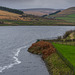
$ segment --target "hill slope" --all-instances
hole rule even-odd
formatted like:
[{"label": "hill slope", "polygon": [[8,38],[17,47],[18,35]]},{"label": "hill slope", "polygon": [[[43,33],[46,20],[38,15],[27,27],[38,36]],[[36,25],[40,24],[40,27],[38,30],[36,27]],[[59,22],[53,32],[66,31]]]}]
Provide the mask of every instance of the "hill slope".
[{"label": "hill slope", "polygon": [[0,6],[0,10],[6,11],[18,14],[23,14],[23,11],[15,9],[4,7]]},{"label": "hill slope", "polygon": [[27,21],[27,19],[22,19],[24,18],[20,17],[22,15],[14,13],[13,13],[6,11],[0,10],[0,19],[4,19],[13,20],[20,20]]},{"label": "hill slope", "polygon": [[69,22],[75,23],[75,7],[70,7],[72,8],[69,8],[65,10],[62,10],[64,11],[57,13],[59,14],[56,14],[57,19],[61,19],[66,21]]},{"label": "hill slope", "polygon": [[75,14],[75,7],[70,7],[72,8],[69,8],[58,13],[57,15],[65,16],[66,15]]},{"label": "hill slope", "polygon": [[66,21],[70,23],[74,23],[75,25],[75,7],[73,7],[66,9],[61,11],[61,12],[54,14],[48,15],[45,17],[50,18],[60,19]]}]

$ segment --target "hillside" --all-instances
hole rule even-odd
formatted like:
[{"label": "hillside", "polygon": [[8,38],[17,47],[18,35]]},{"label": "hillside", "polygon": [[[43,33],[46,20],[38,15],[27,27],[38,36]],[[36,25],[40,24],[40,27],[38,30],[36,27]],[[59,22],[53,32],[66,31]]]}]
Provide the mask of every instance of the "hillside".
[{"label": "hillside", "polygon": [[75,25],[75,7],[73,7],[63,10],[62,11],[55,14],[53,13],[44,17],[48,18],[51,18],[60,19],[70,23],[74,23]]},{"label": "hillside", "polygon": [[25,12],[23,13],[35,15],[38,16],[48,15],[48,14],[56,12],[58,9],[54,9],[46,8],[35,8],[31,9],[19,9]]},{"label": "hillside", "polygon": [[6,11],[0,10],[0,19],[4,19],[13,20],[18,20],[27,21],[27,19],[25,19],[19,16],[22,16],[19,14],[13,13]]},{"label": "hillside", "polygon": [[15,9],[4,7],[0,6],[0,10],[6,11],[18,14],[23,14],[23,11]]},{"label": "hillside", "polygon": [[58,13],[57,15],[56,13],[56,19],[61,19],[66,21],[69,22],[75,23],[75,7],[70,7],[72,8],[69,8],[65,10],[63,10],[63,11]]},{"label": "hillside", "polygon": [[[32,25],[36,26],[37,25],[42,26],[46,25],[44,26],[50,26],[54,25],[52,26],[59,25],[59,26],[62,25],[75,25],[74,23],[70,23],[64,20],[60,19],[50,18],[46,18],[38,16],[27,14],[23,13],[25,14],[19,14],[11,12],[10,12],[11,9],[8,10],[10,11],[3,10],[5,9],[1,10],[0,11],[0,24],[1,26],[5,25],[9,26],[7,25],[31,25],[32,27]],[[45,10],[44,8],[43,10]],[[38,8],[38,10],[39,10],[39,9]],[[47,10],[48,10],[48,9],[47,8]],[[15,11],[15,10],[14,9],[14,11]]]},{"label": "hillside", "polygon": [[72,8],[69,8],[58,13],[57,15],[64,16],[68,15],[75,14],[75,7],[70,7]]}]

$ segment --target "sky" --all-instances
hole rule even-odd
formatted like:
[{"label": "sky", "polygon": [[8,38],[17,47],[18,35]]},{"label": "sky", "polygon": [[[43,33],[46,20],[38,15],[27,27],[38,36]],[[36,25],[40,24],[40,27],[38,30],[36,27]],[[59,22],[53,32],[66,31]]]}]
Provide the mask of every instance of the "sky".
[{"label": "sky", "polygon": [[0,0],[0,6],[3,6],[17,9],[23,9],[36,8],[48,8],[61,9],[65,9],[70,7],[74,7],[75,5],[75,0]]}]

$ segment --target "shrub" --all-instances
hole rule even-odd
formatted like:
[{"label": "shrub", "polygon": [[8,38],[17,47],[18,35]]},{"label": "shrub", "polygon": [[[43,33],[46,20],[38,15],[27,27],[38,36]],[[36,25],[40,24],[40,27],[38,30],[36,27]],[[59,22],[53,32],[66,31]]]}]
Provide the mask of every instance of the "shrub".
[{"label": "shrub", "polygon": [[38,41],[40,42],[37,42],[33,44],[32,45],[28,50],[30,52],[36,54],[34,53],[38,54],[42,54],[42,58],[44,59],[48,56],[55,52],[56,51],[52,44],[48,42],[42,41]]}]

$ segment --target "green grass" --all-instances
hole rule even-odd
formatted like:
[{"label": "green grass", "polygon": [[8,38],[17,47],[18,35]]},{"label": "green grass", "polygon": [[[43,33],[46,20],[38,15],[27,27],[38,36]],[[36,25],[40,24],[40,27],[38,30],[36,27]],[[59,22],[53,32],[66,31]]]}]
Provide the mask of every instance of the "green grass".
[{"label": "green grass", "polygon": [[64,17],[56,17],[56,19],[60,19],[64,20],[68,22],[74,22],[75,24],[75,14],[70,14],[72,15],[68,15]]},{"label": "green grass", "polygon": [[45,59],[45,61],[47,65],[49,72],[53,74],[51,75],[73,75],[73,72],[65,63],[59,56],[57,53],[54,53],[52,54]]},{"label": "green grass", "polygon": [[70,15],[67,16],[70,17],[75,18],[75,14],[72,14]]},{"label": "green grass", "polygon": [[61,44],[57,44],[53,43],[54,47],[67,59],[73,66],[74,68],[75,66],[75,46],[65,45]]}]

